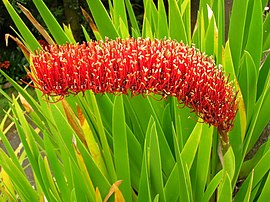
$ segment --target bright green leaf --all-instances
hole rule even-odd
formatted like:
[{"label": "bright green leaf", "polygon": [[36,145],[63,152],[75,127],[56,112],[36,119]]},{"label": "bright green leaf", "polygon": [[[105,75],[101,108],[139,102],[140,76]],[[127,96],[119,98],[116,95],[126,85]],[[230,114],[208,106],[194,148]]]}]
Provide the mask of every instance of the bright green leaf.
[{"label": "bright green leaf", "polygon": [[223,166],[224,171],[226,171],[231,182],[234,176],[235,170],[235,158],[232,147],[229,147],[229,148],[225,154],[223,159],[224,167]]},{"label": "bright green leaf", "polygon": [[181,153],[181,158],[183,161],[183,163],[186,163],[188,167],[188,169],[190,169],[194,160],[197,151],[198,145],[199,145],[202,133],[202,123],[198,122],[194,128],[192,132],[189,137],[189,138],[185,144],[183,149]]},{"label": "bright green leaf", "polygon": [[213,127],[210,127],[204,123],[202,131],[202,135],[199,143],[198,154],[196,164],[197,162],[195,177],[195,187],[194,185],[195,199],[197,201],[201,201],[203,194],[204,193],[208,175],[210,165],[211,153],[213,134]]},{"label": "bright green leaf", "polygon": [[238,75],[239,69],[238,69],[240,61],[242,51],[243,43],[244,32],[246,17],[247,10],[248,4],[248,0],[234,0],[232,10],[230,21],[229,36],[228,36],[230,43],[230,47],[236,75]]},{"label": "bright green leaf", "polygon": [[176,39],[178,41],[182,41],[185,43],[187,43],[188,42],[187,35],[183,20],[176,0],[171,0],[167,1],[169,2],[169,15],[169,35],[172,39]]},{"label": "bright green leaf", "polygon": [[[248,37],[246,47],[246,49],[250,54],[254,62],[256,72],[258,72],[260,67],[260,63],[262,52],[262,48],[263,28],[263,24],[262,20],[263,16],[262,15],[261,0],[256,0],[255,2],[254,0],[252,16],[248,33]],[[257,77],[255,77],[252,81],[257,80]]]},{"label": "bright green leaf", "polygon": [[114,160],[116,172],[118,179],[119,180],[123,180],[122,185],[120,188],[126,200],[131,201],[132,199],[130,176],[130,170],[128,152],[128,147],[127,136],[124,110],[123,100],[122,96],[116,96],[115,99],[113,109],[113,114],[112,131],[114,147]]},{"label": "bright green leaf", "polygon": [[114,39],[118,37],[119,37],[119,35],[116,30],[116,29],[109,16],[105,8],[101,2],[100,0],[87,0],[88,5],[98,29],[99,32],[103,39],[106,37],[109,37],[110,39]]},{"label": "bright green leaf", "polygon": [[231,202],[232,200],[232,191],[230,178],[227,172],[225,170],[224,172],[226,173],[222,180],[220,185],[218,189],[218,201],[221,202]]}]

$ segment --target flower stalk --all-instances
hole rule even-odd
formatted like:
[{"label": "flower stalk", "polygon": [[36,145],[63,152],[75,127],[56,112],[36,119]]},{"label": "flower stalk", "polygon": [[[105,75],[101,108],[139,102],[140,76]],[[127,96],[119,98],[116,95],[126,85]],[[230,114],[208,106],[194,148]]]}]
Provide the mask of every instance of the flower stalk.
[{"label": "flower stalk", "polygon": [[202,118],[205,123],[216,126],[224,141],[228,143],[227,134],[233,127],[233,121],[237,112],[237,94],[228,79],[224,74],[221,67],[216,65],[213,59],[207,56],[194,47],[189,47],[182,43],[172,40],[154,40],[139,38],[138,39],[130,38],[125,40],[121,39],[100,41],[92,41],[80,44],[52,45],[48,45],[42,50],[37,51],[33,58],[33,64],[30,75],[36,86],[39,89],[46,95],[51,96],[58,95],[63,97],[68,95],[91,90],[95,93],[101,93],[128,94],[129,92],[133,95],[141,94],[146,95],[151,93],[161,95],[164,99],[168,96],[173,96],[177,98],[178,102],[190,108],[195,112],[197,116]]}]

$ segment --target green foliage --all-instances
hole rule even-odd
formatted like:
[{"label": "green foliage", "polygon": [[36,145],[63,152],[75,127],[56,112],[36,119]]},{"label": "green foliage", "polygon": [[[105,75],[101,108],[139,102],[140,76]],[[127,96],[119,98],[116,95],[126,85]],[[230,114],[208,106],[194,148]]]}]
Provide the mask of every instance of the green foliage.
[{"label": "green foliage", "polygon": [[[22,55],[20,50],[17,49],[13,51],[12,52],[7,50],[2,50],[0,56],[0,65],[2,70],[10,76],[13,80],[18,81],[21,79],[24,79],[25,81],[29,80],[26,78],[26,71],[24,70],[24,66],[28,66],[28,62],[24,56]],[[6,78],[2,75],[0,75],[0,85],[5,83],[7,82]]]},{"label": "green foliage", "polygon": [[[269,15],[264,17],[261,5],[266,2],[234,0],[228,39],[225,42],[224,17],[224,1],[201,1],[197,22],[192,34],[189,16],[191,0],[173,1],[168,1],[168,15],[166,15],[164,1],[158,1],[157,6],[150,0],[144,0],[145,14],[143,18],[142,29],[136,20],[130,1],[109,1],[109,11],[107,11],[100,0],[88,0],[87,2],[95,23],[94,31],[97,36],[113,38],[119,37],[138,36],[157,38],[167,37],[188,43],[193,43],[207,53],[213,55],[219,63],[223,65],[225,73],[230,75],[230,82],[235,83],[235,89],[238,93],[239,110],[232,130],[229,135],[230,144],[222,145],[217,130],[189,117],[194,115],[187,109],[180,109],[175,98],[159,101],[150,97],[137,96],[133,98],[125,95],[115,96],[106,94],[102,96],[87,92],[83,95],[65,98],[56,104],[57,98],[48,98],[50,102],[44,101],[41,93],[37,89],[38,102],[1,70],[2,75],[21,93],[21,101],[7,96],[2,92],[10,102],[10,108],[0,126],[0,136],[7,151],[0,150],[1,180],[1,197],[5,200],[39,201],[45,197],[50,201],[98,201],[109,198],[114,193],[115,200],[140,201],[264,201],[269,194],[270,146],[269,139],[261,147],[256,155],[250,160],[245,160],[245,156],[258,139],[262,131],[270,119],[270,90],[269,55],[263,51],[268,49],[269,34],[264,32],[269,26]],[[62,28],[41,0],[34,2],[56,43],[74,42],[71,30],[67,27]],[[24,25],[8,0],[3,1],[18,27],[21,41],[33,52],[38,46],[30,30]],[[7,118],[11,119],[19,134],[23,147],[13,150],[5,135],[4,124]],[[24,172],[23,161],[26,157],[34,174],[35,184],[33,189]],[[89,41],[89,35],[84,27],[85,38]],[[28,120],[32,121],[34,125],[28,125]],[[239,180],[244,182],[238,187]]]}]

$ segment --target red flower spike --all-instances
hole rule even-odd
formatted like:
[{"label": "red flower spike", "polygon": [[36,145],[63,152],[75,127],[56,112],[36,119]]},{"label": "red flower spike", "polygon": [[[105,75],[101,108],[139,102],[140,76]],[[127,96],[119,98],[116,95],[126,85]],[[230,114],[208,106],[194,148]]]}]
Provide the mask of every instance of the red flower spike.
[{"label": "red flower spike", "polygon": [[236,93],[226,77],[224,75],[221,67],[217,67],[212,59],[206,56],[197,49],[172,40],[154,40],[138,38],[138,39],[129,38],[125,40],[121,39],[101,41],[93,41],[81,44],[51,45],[46,46],[45,50],[37,51],[33,59],[32,75],[30,75],[37,87],[45,94],[50,96],[57,95],[63,96],[91,90],[95,93],[119,93],[126,94],[130,91],[133,95],[154,93],[162,95],[165,99],[168,96],[176,96],[179,102],[190,108],[207,123],[216,127],[221,134],[226,134],[231,130],[237,111]]}]

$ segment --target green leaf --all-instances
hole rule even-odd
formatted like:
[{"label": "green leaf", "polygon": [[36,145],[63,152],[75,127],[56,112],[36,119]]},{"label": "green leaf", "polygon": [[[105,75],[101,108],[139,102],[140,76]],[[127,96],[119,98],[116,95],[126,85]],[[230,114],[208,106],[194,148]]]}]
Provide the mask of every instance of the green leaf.
[{"label": "green leaf", "polygon": [[267,77],[268,82],[264,89],[262,94],[258,100],[255,106],[253,115],[249,129],[246,136],[247,136],[245,143],[244,153],[250,150],[253,146],[261,134],[263,130],[269,121],[270,119],[270,107],[269,109],[268,104],[270,101],[270,90],[269,86],[270,82],[269,83],[270,74],[268,74],[268,79]]},{"label": "green leaf", "polygon": [[[262,132],[266,126],[270,119],[270,110],[267,106],[270,101],[270,90],[269,86],[265,89],[266,93],[265,91],[266,95],[262,97],[264,97],[262,105],[260,109],[258,117],[261,117],[254,120],[258,120],[254,123],[256,124],[255,126],[254,133],[256,133],[255,138],[259,136]],[[270,73],[269,72],[268,79],[268,86],[270,83],[269,81],[270,75]],[[253,110],[257,110],[258,109],[256,105],[256,108]]]},{"label": "green leaf", "polygon": [[114,19],[114,24],[117,28],[120,24],[120,20],[119,22],[120,17],[122,19],[124,24],[127,27],[128,26],[127,19],[126,11],[125,6],[125,0],[113,0],[113,4],[114,10],[113,8],[114,14],[113,12],[114,16],[113,15]]},{"label": "green leaf", "polygon": [[142,129],[140,129],[142,137],[138,136],[137,137],[141,144],[144,144],[144,139],[146,132],[148,126],[149,120],[151,116],[152,111],[151,110],[150,104],[147,99],[146,99],[141,95],[137,95],[139,96],[136,96],[131,99],[128,98],[127,100],[125,98],[125,107],[129,107],[130,106],[129,114],[134,114],[134,118],[132,118],[132,121],[136,119],[137,119],[137,121],[133,123],[137,125],[134,125],[134,127],[138,127],[138,126]]},{"label": "green leaf", "polygon": [[154,38],[151,28],[150,30],[151,26],[150,23],[147,18],[144,18],[143,23],[142,36],[143,38],[147,38],[150,37],[148,38],[152,39]]},{"label": "green leaf", "polygon": [[95,163],[105,176],[108,178],[108,174],[107,171],[103,158],[102,152],[99,145],[98,141],[96,140],[92,130],[90,126],[82,113],[81,115],[78,111],[80,122],[80,123],[85,140],[84,145],[85,146],[86,146],[91,155],[92,156]]},{"label": "green leaf", "polygon": [[206,28],[208,25],[208,18],[207,20],[208,16],[205,14],[209,13],[206,11],[208,11],[208,7],[212,8],[211,9],[213,8],[213,4],[214,0],[202,0],[198,3],[200,3],[199,6],[200,11],[199,9],[199,11],[204,13],[204,19],[203,19],[205,22]]},{"label": "green leaf", "polygon": [[105,132],[101,116],[96,99],[93,92],[89,92],[90,99],[93,106],[93,113],[97,122],[97,128],[99,136],[104,152],[104,157],[107,169],[108,169],[108,172],[111,179],[110,182],[112,183],[116,181],[116,175],[115,171],[111,154],[109,144],[108,146],[108,141]]},{"label": "green leaf", "polygon": [[217,18],[218,37],[217,47],[218,45],[217,52],[217,64],[218,64],[222,63],[222,59],[223,49],[225,38],[225,16],[224,18],[225,13],[224,0],[220,0],[222,1],[218,1],[218,13],[216,14]]},{"label": "green leaf", "polygon": [[254,63],[254,61],[251,56],[248,52],[245,52],[241,61],[239,76],[239,83],[243,97],[247,114],[247,124],[249,124],[255,105],[256,101],[257,89],[257,79],[258,77],[256,67]]},{"label": "green leaf", "polygon": [[203,196],[202,202],[206,202],[210,201],[211,197],[217,188],[220,183],[222,179],[223,173],[222,169],[221,171],[218,172],[210,182],[207,187],[205,192]]},{"label": "green leaf", "polygon": [[[131,126],[134,134],[139,143],[142,145],[144,144],[144,139],[145,135],[143,130],[142,125],[140,122],[140,115],[143,115],[139,113],[138,114],[137,116],[136,112],[136,108],[134,108],[134,105],[132,105],[129,97],[128,96],[124,96],[124,101],[125,111],[127,112],[128,116],[131,120],[132,126]],[[148,120],[147,121],[148,123]]]},{"label": "green leaf", "polygon": [[152,116],[153,116],[156,123],[156,126],[158,137],[160,152],[161,159],[162,163],[162,168],[165,175],[165,176],[169,176],[170,173],[174,166],[175,162],[174,158],[172,154],[172,150],[170,148],[166,139],[166,137],[163,130],[161,126],[161,119],[163,111],[161,109],[160,114],[157,109],[160,109],[163,103],[153,100],[152,103],[149,97],[147,97],[150,107]]},{"label": "green leaf", "polygon": [[[37,163],[37,161],[39,157],[39,151],[38,146],[35,141],[34,136],[37,135],[36,133],[31,130],[31,126],[28,123],[25,116],[24,117],[24,113],[19,104],[14,98],[13,100],[14,106],[13,111],[14,115],[15,113],[18,119],[17,125],[18,127],[20,123],[21,129],[21,133],[19,133],[20,138],[25,148],[27,143],[28,147],[28,149],[26,151],[29,158],[30,154],[32,157],[33,158],[31,163]],[[22,139],[25,139],[24,142]],[[30,158],[29,160],[31,161]]]},{"label": "green leaf", "polygon": [[178,1],[178,4],[181,9],[181,13],[184,13],[188,7],[188,6],[190,2],[190,0],[182,0],[182,2],[180,1]]},{"label": "green leaf", "polygon": [[[173,138],[174,136],[174,148],[175,152],[176,160],[178,171],[179,179],[177,179],[181,182],[180,185],[180,199],[187,202],[192,201],[191,196],[192,198],[192,193],[190,193],[189,189],[188,180],[189,176],[187,176],[185,171],[184,164],[183,160],[182,159],[179,147],[179,143],[178,143],[176,134],[174,133]],[[175,130],[173,130],[174,131],[175,133]]]},{"label": "green leaf", "polygon": [[183,41],[184,43],[188,43],[187,35],[183,20],[181,14],[176,0],[169,0],[168,3],[169,9],[168,13],[169,17],[169,35],[172,39],[176,39],[178,41]]},{"label": "green leaf", "polygon": [[258,202],[264,202],[269,200],[270,190],[270,175],[268,172],[267,178],[265,182],[262,190],[260,195],[258,199]]},{"label": "green leaf", "polygon": [[264,51],[269,49],[270,45],[270,14],[268,13],[264,21],[263,26],[263,48],[262,50]]},{"label": "green leaf", "polygon": [[62,195],[61,195],[63,200],[68,200],[69,192],[70,191],[65,179],[65,172],[63,172],[63,166],[59,161],[59,160],[55,151],[57,148],[58,147],[54,147],[49,137],[49,134],[47,134],[47,131],[43,131],[45,148],[49,162],[53,162],[51,165],[52,172],[54,173],[55,180],[58,186],[60,193],[62,193]]},{"label": "green leaf", "polygon": [[81,141],[87,146],[87,143],[85,139],[84,134],[82,129],[81,124],[79,121],[79,120],[74,112],[71,107],[66,100],[63,99],[62,102],[61,101],[63,107],[66,118],[67,121]]},{"label": "green leaf", "polygon": [[145,12],[143,21],[142,30],[142,37],[144,38],[148,38],[153,39],[154,37],[154,30],[152,30],[152,17],[151,12],[152,10],[151,3],[150,1],[146,1]]},{"label": "green leaf", "polygon": [[66,35],[68,38],[70,42],[71,43],[76,44],[76,41],[73,35],[70,25],[66,26],[65,24],[64,26],[64,30],[66,34]]},{"label": "green leaf", "polygon": [[265,10],[263,9],[267,6],[268,0],[262,0],[262,9]]},{"label": "green leaf", "polygon": [[195,116],[195,114],[192,115],[189,108],[180,106],[179,108],[179,104],[177,98],[172,98],[174,97],[170,98],[172,118],[173,119],[174,127],[178,136],[180,151],[182,151],[184,145],[189,137],[195,126],[197,121],[198,117]]},{"label": "green leaf", "polygon": [[168,36],[168,29],[167,16],[164,4],[164,1],[162,0],[158,0],[158,20],[157,24],[158,22],[157,29],[157,37],[161,39],[167,36]]},{"label": "green leaf", "polygon": [[194,128],[192,132],[189,137],[189,138],[185,144],[183,149],[181,153],[181,158],[184,164],[187,164],[189,171],[191,167],[195,157],[197,151],[198,145],[199,145],[202,133],[202,123],[198,122]]},{"label": "green leaf", "polygon": [[188,44],[191,44],[191,34],[192,36],[191,29],[191,0],[184,0],[182,4],[180,6],[180,1],[178,1],[178,3],[180,10],[182,16],[186,31],[186,33],[188,40]]},{"label": "green leaf", "polygon": [[[103,94],[105,95],[95,95],[96,100],[98,105],[99,111],[101,115],[102,121],[104,125],[104,126],[111,134],[112,128],[112,119],[113,107],[113,103],[108,94]],[[88,105],[90,103],[85,103],[85,105]],[[83,101],[83,98],[82,99]]]},{"label": "green leaf", "polygon": [[152,202],[151,195],[149,178],[150,176],[148,165],[149,160],[148,157],[149,153],[149,149],[148,144],[149,146],[149,140],[151,129],[151,128],[154,124],[155,123],[153,118],[151,117],[148,123],[148,125],[146,135],[144,146],[143,158],[141,171],[140,182],[138,193],[138,201]]},{"label": "green leaf", "polygon": [[113,107],[113,120],[112,124],[113,132],[114,158],[115,168],[117,176],[119,180],[123,180],[122,185],[120,188],[125,199],[129,201],[133,200],[132,199],[131,184],[130,175],[130,168],[129,163],[127,135],[126,129],[125,124],[126,126],[125,119],[125,114],[124,109],[123,100],[122,96],[116,96],[115,99]]},{"label": "green leaf", "polygon": [[228,176],[230,181],[232,181],[234,177],[235,171],[235,158],[232,147],[229,147],[229,148],[225,154],[223,160],[224,166],[223,168],[225,172],[226,170],[227,176]]},{"label": "green leaf", "polygon": [[91,39],[87,31],[83,25],[81,25],[83,31],[84,37],[85,35],[85,39],[87,42],[91,41]]},{"label": "green leaf", "polygon": [[105,8],[101,2],[100,0],[87,0],[88,5],[98,29],[99,32],[103,39],[105,39],[105,37],[109,37],[110,39],[114,39],[118,37],[119,37],[119,35],[116,30],[116,29],[109,16]]},{"label": "green leaf", "polygon": [[230,178],[227,172],[224,170],[223,172],[227,173],[224,176],[218,189],[218,201],[221,202],[231,202],[232,200],[232,191]]},{"label": "green leaf", "polygon": [[198,42],[197,40],[198,46],[201,50],[201,51],[205,52],[206,48],[204,43],[203,42],[205,38],[205,34],[207,26],[206,26],[208,21],[203,20],[206,18],[203,16],[207,16],[207,13],[204,13],[203,10],[198,13],[199,18],[198,16]]},{"label": "green leaf", "polygon": [[[98,166],[93,160],[84,146],[79,142],[78,141],[78,145],[77,145],[80,150],[82,157],[84,160],[85,165],[93,183],[94,186],[95,184],[95,187],[98,187],[102,196],[103,197],[105,197],[107,195],[109,188],[110,190],[110,185],[109,181],[110,179],[105,177]],[[80,187],[80,179],[78,183]],[[85,187],[87,190],[87,185]]]},{"label": "green leaf", "polygon": [[[244,138],[246,130],[246,110],[244,105],[242,93],[237,80],[236,79],[231,53],[230,48],[229,41],[227,41],[225,48],[223,62],[223,66],[225,71],[229,76],[230,82],[235,82],[236,90],[235,89],[236,93],[238,90],[239,109],[237,115],[235,119],[234,129],[230,132],[230,140],[233,147],[234,149],[234,146],[238,148],[239,145],[242,144],[242,141]],[[238,135],[240,132],[241,136]]]},{"label": "green leaf", "polygon": [[149,20],[150,22],[152,27],[152,31],[155,38],[157,37],[158,23],[158,11],[155,3],[153,2],[155,1],[147,1],[146,5],[148,5],[148,12],[147,12],[143,15],[147,15],[147,18],[151,20]]},{"label": "green leaf", "polygon": [[236,75],[238,75],[239,69],[238,69],[242,52],[244,33],[246,18],[246,16],[248,4],[248,0],[234,0],[232,10],[232,14],[231,14],[229,31],[228,38],[230,42],[230,47]]},{"label": "green leaf", "polygon": [[163,113],[165,108],[166,108],[166,100],[165,100],[159,95],[153,95],[155,94],[151,95],[147,97],[147,102],[148,100],[149,104],[152,114],[156,120],[157,122],[158,120],[159,125],[161,125]]},{"label": "green leaf", "polygon": [[154,123],[151,128],[150,133],[147,133],[151,136],[149,137],[146,137],[147,140],[149,138],[149,145],[145,145],[149,150],[149,154],[148,158],[150,159],[149,170],[150,168],[150,179],[151,189],[153,190],[154,194],[159,194],[159,197],[160,201],[165,201],[165,194],[163,188],[163,180],[162,171],[161,158],[159,144],[157,131],[155,123]]},{"label": "green leaf", "polygon": [[208,176],[210,163],[213,134],[213,127],[210,127],[205,124],[203,126],[201,139],[200,139],[198,151],[196,171],[194,191],[195,195],[194,194],[195,199],[193,200],[197,201],[201,201],[203,196]]},{"label": "green leaf", "polygon": [[[68,157],[74,159],[75,161],[76,157],[73,151],[74,149],[72,145],[72,140],[74,136],[76,133],[71,126],[67,120],[66,116],[61,103],[51,104],[49,105],[47,102],[46,110],[48,110],[48,114],[47,115],[52,121],[52,123],[47,127],[49,127],[51,131],[45,131],[51,135],[51,133],[54,134],[53,138],[54,136],[53,144],[55,140],[56,141],[64,159],[61,160],[65,163],[64,164],[68,169],[69,162]],[[64,136],[60,134],[65,134]]]},{"label": "green leaf", "polygon": [[233,63],[231,50],[230,47],[230,41],[227,41],[225,47],[223,58],[222,60],[223,62],[224,71],[230,75],[230,81],[234,81],[236,77]]},{"label": "green leaf", "polygon": [[46,5],[42,0],[33,0],[33,2],[38,10],[41,16],[55,40],[58,44],[64,44],[68,42],[71,42],[59,24]]},{"label": "green leaf", "polygon": [[268,81],[267,78],[270,72],[270,67],[269,69],[270,63],[270,54],[266,53],[266,56],[265,54],[262,60],[264,60],[264,61],[259,72],[258,82],[257,89],[257,100],[262,94],[263,90],[266,86]]},{"label": "green leaf", "polygon": [[46,193],[50,194],[45,197],[51,201],[61,201],[61,199],[54,182],[53,179],[52,173],[50,171],[49,164],[47,160],[46,155],[43,160],[42,156],[39,156],[38,162],[40,171],[42,178],[44,184],[47,191],[44,193]]},{"label": "green leaf", "polygon": [[235,202],[250,201],[250,198],[252,190],[253,181],[254,173],[254,169],[251,174],[245,181],[247,183],[242,184],[239,191],[237,193],[234,199]]},{"label": "green leaf", "polygon": [[[125,4],[124,0],[113,0],[113,23],[115,27],[119,30],[118,33],[121,33],[121,28],[120,26],[122,22],[122,27],[128,28],[127,17],[125,8]],[[125,38],[122,34],[121,36],[123,39],[123,37]]]},{"label": "green leaf", "polygon": [[[130,2],[130,0],[125,0],[125,3],[129,18],[133,30],[140,35],[140,31],[136,17],[134,13],[134,11]],[[133,37],[135,37],[134,34]]]},{"label": "green leaf", "polygon": [[[248,37],[246,47],[246,49],[250,54],[253,60],[255,65],[255,69],[258,75],[258,72],[260,67],[260,63],[262,51],[262,47],[263,29],[263,24],[262,20],[263,16],[261,4],[261,0],[256,0],[258,1],[254,1],[253,5],[253,9],[252,16],[248,33]],[[256,77],[252,80],[257,80],[257,77]]]},{"label": "green leaf", "polygon": [[[254,172],[253,170],[249,175],[248,178],[253,178],[252,187],[253,192],[256,193],[254,189],[258,188],[258,190],[260,186],[258,186],[259,184],[268,172],[269,172],[270,166],[268,162],[270,161],[270,149],[268,149],[268,151],[264,154],[260,160],[254,168]],[[243,196],[247,191],[247,187],[251,185],[246,185],[250,183],[249,180],[245,180],[243,184],[242,185],[243,188],[239,190],[238,202],[239,200],[240,202]],[[254,174],[254,178],[253,176]]]},{"label": "green leaf", "polygon": [[173,141],[172,121],[171,108],[170,104],[167,104],[163,112],[162,117],[162,125],[163,131],[165,131],[164,135],[165,135],[167,141],[170,148],[171,148],[172,152],[174,152],[173,149],[174,146],[172,145],[174,144]]},{"label": "green leaf", "polygon": [[128,149],[129,155],[130,169],[130,173],[132,173],[131,178],[131,182],[133,189],[135,189],[137,192],[139,186],[141,169],[143,156],[143,152],[140,144],[136,138],[136,137],[128,126],[127,127],[127,135]]},{"label": "green leaf", "polygon": [[270,167],[269,162],[268,164],[270,157],[270,148],[263,156],[256,166],[254,168],[254,179],[253,188],[255,187],[268,171],[269,171]]},{"label": "green leaf", "polygon": [[125,25],[122,19],[122,18],[119,19],[120,23],[120,27],[118,28],[120,28],[121,38],[125,39],[130,37],[128,29],[128,26]]},{"label": "green leaf", "polygon": [[[76,186],[75,187],[77,188],[76,193],[80,194],[79,192],[80,192],[84,193],[84,197],[91,201],[94,200],[95,196],[95,189],[93,183],[93,182],[90,176],[90,172],[88,172],[87,166],[83,157],[78,147],[77,146],[77,141],[80,139],[77,139],[73,138],[73,144],[74,150],[76,157],[77,161],[77,165],[72,167],[72,170],[80,175],[78,176],[80,177],[75,177],[74,182],[75,180],[75,184],[81,184]],[[80,191],[79,186],[81,189]]]},{"label": "green leaf", "polygon": [[5,148],[7,153],[9,156],[9,157],[12,161],[17,167],[20,171],[21,172],[23,172],[23,168],[21,167],[20,162],[19,162],[17,157],[12,147],[11,143],[8,139],[6,135],[7,134],[4,134],[0,129],[0,138]]},{"label": "green leaf", "polygon": [[77,166],[77,164],[75,168],[72,162],[70,162],[70,168],[72,179],[71,184],[72,182],[73,189],[70,193],[70,198],[74,200],[75,201],[94,201],[94,198],[89,196],[87,192],[88,191],[87,188],[89,185],[85,183],[85,179],[80,170]]},{"label": "green leaf", "polygon": [[33,189],[24,172],[21,172],[21,171],[6,154],[1,148],[0,153],[0,164],[2,168],[3,168],[10,178],[14,184],[19,196],[25,201],[29,201],[33,200],[38,201],[39,197],[35,190]]},{"label": "green leaf", "polygon": [[216,54],[217,57],[218,53],[217,55],[218,37],[218,32],[215,19],[213,12],[209,6],[207,4],[208,12],[208,22],[209,20],[208,26],[206,30],[205,39],[204,41],[205,45],[205,51],[207,55],[212,55]]},{"label": "green leaf", "polygon": [[153,202],[159,202],[159,194],[157,194],[154,198]]},{"label": "green leaf", "polygon": [[[242,166],[242,162],[243,143],[246,133],[246,125],[247,127],[246,118],[246,107],[245,109],[242,93],[235,75],[230,49],[229,41],[227,41],[225,48],[223,61],[223,65],[226,73],[228,73],[230,78],[230,81],[235,83],[236,88],[235,91],[238,92],[238,103],[239,101],[238,108],[239,108],[234,121],[234,127],[232,131],[230,131],[229,135],[230,143],[232,147],[235,157],[235,169],[236,173],[238,173],[241,166]],[[232,184],[234,185],[238,179],[238,174],[235,174],[234,179],[232,180]]]},{"label": "green leaf", "polygon": [[252,157],[251,160],[249,156],[245,157],[249,160],[246,160],[243,162],[239,176],[241,178],[245,178],[249,175],[260,160],[264,154],[268,151],[269,145],[270,142],[268,140],[267,143],[264,144],[260,146],[260,147]]},{"label": "green leaf", "polygon": [[166,197],[166,201],[177,201],[179,200],[179,196],[180,184],[178,170],[177,165],[176,163],[168,179],[164,188],[165,195]]}]

